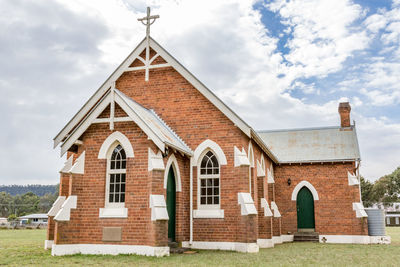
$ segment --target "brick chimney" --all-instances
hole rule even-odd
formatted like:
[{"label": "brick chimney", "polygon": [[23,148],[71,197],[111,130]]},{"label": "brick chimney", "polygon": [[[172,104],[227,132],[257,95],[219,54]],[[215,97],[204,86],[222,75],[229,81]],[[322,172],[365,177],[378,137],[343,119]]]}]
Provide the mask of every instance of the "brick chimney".
[{"label": "brick chimney", "polygon": [[341,127],[350,127],[350,115],[351,107],[349,103],[350,102],[341,102],[343,103],[339,103],[338,111],[340,115],[341,125]]}]

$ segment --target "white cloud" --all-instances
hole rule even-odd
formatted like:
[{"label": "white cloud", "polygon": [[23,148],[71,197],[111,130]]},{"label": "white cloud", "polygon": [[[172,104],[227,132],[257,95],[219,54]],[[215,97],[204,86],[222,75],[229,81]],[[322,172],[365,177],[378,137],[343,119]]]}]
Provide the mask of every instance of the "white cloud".
[{"label": "white cloud", "polygon": [[364,23],[368,30],[372,32],[372,33],[376,33],[382,29],[387,25],[387,19],[384,15],[380,14],[374,14],[370,16],[364,21]]},{"label": "white cloud", "polygon": [[340,70],[343,66],[346,59],[351,56],[353,52],[364,49],[368,46],[369,40],[365,32],[360,28],[354,27],[353,23],[364,16],[361,6],[352,3],[346,0],[330,1],[332,0],[322,0],[318,1],[310,0],[296,0],[292,1],[278,0],[267,5],[273,12],[278,12],[282,18],[282,23],[289,25],[292,29],[293,38],[288,41],[287,46],[291,51],[285,57],[288,61],[294,65],[287,68],[293,78],[319,76],[324,77],[328,74]]},{"label": "white cloud", "polygon": [[369,179],[374,180],[384,175],[392,172],[395,168],[399,167],[400,149],[400,143],[396,140],[400,140],[400,124],[390,123],[384,118],[363,117],[357,115],[357,131],[362,159],[361,175]]}]

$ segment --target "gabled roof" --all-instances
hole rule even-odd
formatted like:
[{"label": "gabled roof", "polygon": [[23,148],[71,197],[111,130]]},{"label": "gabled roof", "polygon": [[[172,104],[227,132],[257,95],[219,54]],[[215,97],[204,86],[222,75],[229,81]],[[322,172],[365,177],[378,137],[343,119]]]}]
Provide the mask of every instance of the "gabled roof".
[{"label": "gabled roof", "polygon": [[334,127],[295,129],[267,131],[259,131],[258,133],[267,145],[270,150],[278,157],[279,163],[326,162],[336,162],[360,160],[360,155],[355,125],[348,128]]},{"label": "gabled roof", "polygon": [[[84,117],[80,123],[65,140],[61,146],[61,155],[63,155],[75,142],[90,126],[95,120],[113,100],[123,109],[132,121],[136,123],[158,147],[164,153],[166,145],[188,155],[192,155],[193,153],[189,147],[184,142],[154,111],[145,108],[115,88],[113,93],[110,88],[104,96],[88,114]],[[114,92],[115,96],[111,96]]]},{"label": "gabled roof", "polygon": [[147,125],[150,130],[154,132],[157,137],[164,143],[168,146],[176,149],[186,154],[191,155],[193,154],[192,150],[188,147],[184,141],[159,117],[154,110],[145,108],[124,94],[120,90],[115,89],[116,94],[125,102],[131,111],[136,113],[141,120]]},{"label": "gabled roof", "polygon": [[[224,103],[211,91],[173,57],[153,39],[150,36],[150,47],[157,53],[188,81],[195,88],[215,106],[249,137],[254,139],[274,162],[278,162],[276,158],[270,150],[265,145],[254,130],[243,120]],[[94,106],[98,105],[100,99],[104,98],[108,90],[117,79],[123,74],[146,47],[146,43],[144,38],[139,44],[103,84],[75,115],[57,135],[54,139],[54,147],[63,142],[70,136],[74,130],[74,128],[81,124],[82,121],[88,113],[90,113]]]}]

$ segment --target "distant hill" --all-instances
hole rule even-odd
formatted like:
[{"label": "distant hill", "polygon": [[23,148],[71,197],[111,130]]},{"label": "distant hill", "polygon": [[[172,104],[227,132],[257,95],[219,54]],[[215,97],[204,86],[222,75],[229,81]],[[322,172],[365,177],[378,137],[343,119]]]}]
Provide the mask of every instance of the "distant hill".
[{"label": "distant hill", "polygon": [[39,196],[42,196],[49,193],[53,194],[58,191],[58,185],[0,185],[0,192],[4,191],[8,193],[13,196],[18,195],[24,194],[30,192],[31,192]]}]

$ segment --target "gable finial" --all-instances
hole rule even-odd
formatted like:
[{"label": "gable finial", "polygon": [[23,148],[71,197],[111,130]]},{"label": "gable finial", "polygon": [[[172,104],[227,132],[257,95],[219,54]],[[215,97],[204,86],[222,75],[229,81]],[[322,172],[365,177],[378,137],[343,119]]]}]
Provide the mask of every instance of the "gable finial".
[{"label": "gable finial", "polygon": [[142,22],[142,24],[146,26],[146,40],[147,44],[146,49],[146,60],[145,58],[146,65],[145,80],[148,81],[149,75],[149,68],[150,62],[149,64],[150,58],[149,60],[150,42],[150,26],[154,23],[156,19],[160,17],[159,15],[150,15],[150,7],[147,7],[147,14],[145,17],[141,18],[138,19],[138,21]]}]

